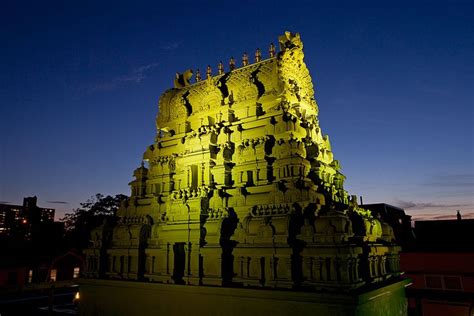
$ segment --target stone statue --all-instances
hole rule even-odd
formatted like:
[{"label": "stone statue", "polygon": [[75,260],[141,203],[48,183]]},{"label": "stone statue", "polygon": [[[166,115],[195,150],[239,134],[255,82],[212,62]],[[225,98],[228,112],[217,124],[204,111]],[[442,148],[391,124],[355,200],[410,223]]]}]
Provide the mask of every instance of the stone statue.
[{"label": "stone statue", "polygon": [[174,81],[174,87],[177,88],[183,88],[190,85],[190,80],[193,74],[193,72],[190,68],[188,71],[187,69],[184,73],[180,74],[181,73],[176,73],[176,77]]},{"label": "stone statue", "polygon": [[269,49],[269,57],[271,58],[275,57],[276,50],[274,45],[272,42]]},{"label": "stone statue", "polygon": [[231,71],[235,69],[236,68],[235,61],[233,57],[232,56],[229,62],[229,68]]},{"label": "stone statue", "polygon": [[224,66],[221,60],[218,65],[218,71],[219,75],[223,74],[224,72]]},{"label": "stone statue", "polygon": [[244,66],[244,67],[248,65],[249,63],[249,61],[247,53],[245,52],[242,57],[242,66]]},{"label": "stone statue", "polygon": [[261,60],[261,53],[259,48],[257,48],[255,54],[255,62],[260,62]]},{"label": "stone statue", "polygon": [[196,82],[202,81],[201,80],[201,75],[199,69],[197,69],[196,72],[196,79],[195,77]]}]

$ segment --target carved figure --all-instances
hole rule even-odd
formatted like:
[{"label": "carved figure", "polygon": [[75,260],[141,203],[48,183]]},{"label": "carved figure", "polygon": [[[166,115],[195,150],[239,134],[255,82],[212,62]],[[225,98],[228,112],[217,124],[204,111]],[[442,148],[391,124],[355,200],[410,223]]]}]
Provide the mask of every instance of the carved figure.
[{"label": "carved figure", "polygon": [[247,66],[249,63],[249,61],[247,53],[245,52],[242,57],[242,66]]},{"label": "carved figure", "polygon": [[224,66],[221,60],[218,65],[218,71],[219,75],[223,74],[224,72]]},{"label": "carved figure", "polygon": [[190,85],[190,80],[193,74],[193,72],[190,68],[189,70],[187,70],[183,73],[182,74],[178,73],[176,73],[176,77],[174,81],[174,87],[177,88],[182,88]]},{"label": "carved figure", "polygon": [[257,63],[261,61],[261,53],[259,48],[257,48],[255,54],[255,62],[257,62]]},{"label": "carved figure", "polygon": [[208,65],[207,68],[206,72],[207,78],[208,79],[210,79],[212,76],[212,70],[210,65]]}]

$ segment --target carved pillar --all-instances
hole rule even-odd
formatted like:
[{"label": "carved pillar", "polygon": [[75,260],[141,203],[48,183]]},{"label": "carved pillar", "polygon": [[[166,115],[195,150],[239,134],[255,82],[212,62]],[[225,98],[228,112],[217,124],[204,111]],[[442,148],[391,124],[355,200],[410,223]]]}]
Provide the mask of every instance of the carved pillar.
[{"label": "carved pillar", "polygon": [[152,271],[152,267],[151,256],[147,255],[145,255],[145,274],[150,274]]},{"label": "carved pillar", "polygon": [[221,268],[222,261],[221,254],[222,252],[220,247],[216,246],[207,246],[202,248],[201,247],[202,263],[202,274],[203,272],[202,280],[203,285],[222,285]]},{"label": "carved pillar", "polygon": [[236,278],[241,279],[244,277],[244,266],[245,262],[244,261],[244,257],[240,256],[235,256],[234,259],[234,268],[233,270],[236,275]]},{"label": "carved pillar", "polygon": [[325,262],[324,258],[320,257],[315,260],[316,274],[316,281],[319,282],[323,282],[325,279],[326,281],[326,275]]},{"label": "carved pillar", "polygon": [[360,259],[358,256],[356,259],[355,257],[355,261],[354,264],[355,262],[353,269],[354,267],[354,272],[355,280],[360,281],[359,269],[360,263]]},{"label": "carved pillar", "polygon": [[187,249],[187,254],[186,258],[187,262],[185,274],[187,276],[187,280],[188,284],[200,285],[199,266],[199,246],[197,243],[193,245],[192,243],[189,243]]},{"label": "carved pillar", "polygon": [[262,260],[260,260],[264,257],[256,257],[252,256],[252,257],[248,256],[247,259],[246,275],[243,281],[245,285],[261,285],[262,280],[264,276],[263,274],[262,276],[262,267],[264,267],[264,265],[262,265]]},{"label": "carved pillar", "polygon": [[339,258],[338,261],[338,274],[340,281],[344,283],[348,283],[350,282],[349,269],[349,258]]},{"label": "carved pillar", "polygon": [[376,277],[375,262],[375,257],[373,256],[371,256],[368,258],[369,262],[369,275],[371,279],[375,278]]},{"label": "carved pillar", "polygon": [[291,260],[290,256],[283,255],[278,257],[273,257],[273,271],[272,269],[273,274],[274,286],[279,287],[291,288],[293,286],[293,282],[291,272]]},{"label": "carved pillar", "polygon": [[277,278],[280,280],[284,280],[291,281],[291,258],[288,256],[283,256],[279,258],[277,268]]},{"label": "carved pillar", "polygon": [[332,262],[331,258],[327,257],[326,258],[322,258],[322,280],[328,282],[326,281],[330,281],[332,276],[331,275],[331,266]]},{"label": "carved pillar", "polygon": [[387,258],[387,265],[386,270],[387,268],[387,273],[391,274],[394,270],[393,271],[394,265],[394,256],[392,255],[388,255]]},{"label": "carved pillar", "polygon": [[386,259],[387,259],[385,255],[383,256],[381,256],[380,261],[380,272],[381,276],[385,276],[387,274],[386,269]]},{"label": "carved pillar", "polygon": [[263,285],[267,286],[271,286],[274,281],[275,281],[273,267],[273,263],[274,257],[272,256],[267,256],[269,257],[264,257],[263,268],[262,275],[263,273],[263,281],[264,279]]},{"label": "carved pillar", "polygon": [[313,270],[315,267],[315,265],[313,263],[314,259],[311,257],[305,257],[307,256],[303,257],[303,276],[306,280],[310,281],[314,281],[315,277],[315,271]]},{"label": "carved pillar", "polygon": [[394,271],[395,273],[400,271],[400,256],[398,253],[394,255],[395,259],[395,269]]}]

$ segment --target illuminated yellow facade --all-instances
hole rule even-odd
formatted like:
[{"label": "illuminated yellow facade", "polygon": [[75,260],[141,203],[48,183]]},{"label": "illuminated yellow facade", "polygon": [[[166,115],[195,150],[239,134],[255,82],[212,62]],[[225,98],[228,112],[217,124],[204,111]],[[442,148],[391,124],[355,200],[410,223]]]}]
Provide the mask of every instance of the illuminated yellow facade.
[{"label": "illuminated yellow facade", "polygon": [[399,276],[399,247],[395,244],[392,228],[357,205],[355,196],[349,197],[343,186],[345,178],[333,154],[328,136],[322,133],[318,119],[318,110],[311,78],[304,61],[303,46],[299,35],[286,32],[279,40],[279,53],[272,44],[265,60],[259,50],[255,55],[255,63],[250,63],[246,54],[242,57],[242,67],[237,67],[233,58],[226,73],[221,62],[214,77],[209,66],[204,79],[198,71],[192,84],[192,70],[176,76],[173,87],[160,97],[156,141],[146,149],[141,166],[134,171],[134,179],[131,183],[131,198],[120,207],[118,224],[114,226],[104,224],[92,233],[93,246],[86,251],[89,276],[183,284],[245,286],[284,288],[300,287],[317,290],[348,290]]}]

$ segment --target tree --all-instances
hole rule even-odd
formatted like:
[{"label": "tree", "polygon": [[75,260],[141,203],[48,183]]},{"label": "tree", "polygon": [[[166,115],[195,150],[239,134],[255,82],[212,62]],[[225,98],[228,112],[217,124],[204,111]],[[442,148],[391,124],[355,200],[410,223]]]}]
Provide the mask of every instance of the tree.
[{"label": "tree", "polygon": [[60,219],[65,223],[65,228],[66,232],[65,237],[65,241],[68,246],[80,249],[85,249],[88,245],[91,231],[102,224],[106,220],[113,223],[117,218],[116,213],[122,201],[128,198],[126,195],[120,194],[113,196],[105,196],[99,193],[92,197],[84,203],[80,203],[81,207],[74,210],[73,213],[67,213],[64,218]]}]

